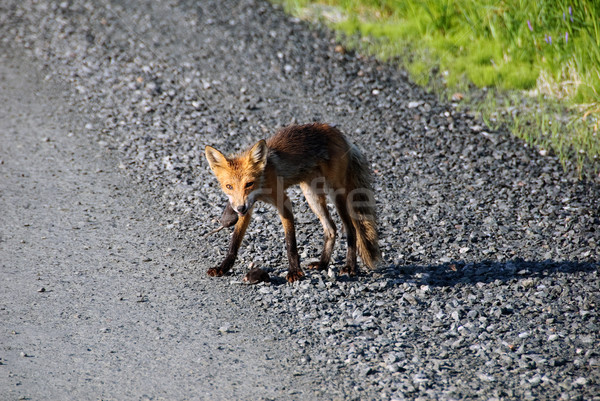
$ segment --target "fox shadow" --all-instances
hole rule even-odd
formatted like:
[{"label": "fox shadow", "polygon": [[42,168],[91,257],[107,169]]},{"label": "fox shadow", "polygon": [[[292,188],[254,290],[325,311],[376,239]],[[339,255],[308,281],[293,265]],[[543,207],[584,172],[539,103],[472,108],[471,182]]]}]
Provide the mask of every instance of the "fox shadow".
[{"label": "fox shadow", "polygon": [[505,282],[527,278],[544,277],[560,273],[570,274],[589,273],[600,270],[600,263],[593,261],[584,262],[547,260],[539,261],[533,261],[517,258],[502,262],[485,260],[477,262],[456,261],[435,265],[392,265],[382,268],[378,273],[397,284],[410,281],[416,284],[443,287],[454,286],[464,284],[476,285],[478,283],[486,284],[498,281]]},{"label": "fox shadow", "polygon": [[[400,285],[407,282],[438,287],[445,287],[461,285],[471,285],[491,283],[496,281],[505,282],[527,278],[544,277],[559,273],[571,274],[582,273],[590,273],[594,271],[600,271],[600,263],[593,261],[584,262],[547,260],[539,261],[530,261],[518,258],[500,262],[496,261],[484,260],[478,262],[456,261],[441,264],[421,265],[417,264],[397,265],[387,265],[372,272],[363,270],[359,271],[359,276],[337,275],[336,280],[342,282],[352,282],[359,281],[361,277],[373,277],[374,281],[385,279],[390,280],[392,285]],[[283,285],[287,283],[284,277],[271,275],[271,285]],[[308,278],[315,278],[325,272],[307,271]],[[264,269],[272,274],[272,269]],[[341,263],[334,263],[334,265],[341,265]]]}]

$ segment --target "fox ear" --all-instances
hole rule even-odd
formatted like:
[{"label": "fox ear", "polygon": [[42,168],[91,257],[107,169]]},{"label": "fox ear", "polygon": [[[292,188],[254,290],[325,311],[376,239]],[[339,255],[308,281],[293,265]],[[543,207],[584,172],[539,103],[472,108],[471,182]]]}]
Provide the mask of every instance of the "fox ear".
[{"label": "fox ear", "polygon": [[268,148],[265,140],[261,140],[257,143],[250,149],[249,154],[250,160],[258,167],[262,169],[265,167],[267,160]]},{"label": "fox ear", "polygon": [[225,156],[220,152],[216,149],[210,146],[205,146],[205,154],[209,164],[210,168],[213,170],[220,167],[225,167],[227,164],[227,160]]}]

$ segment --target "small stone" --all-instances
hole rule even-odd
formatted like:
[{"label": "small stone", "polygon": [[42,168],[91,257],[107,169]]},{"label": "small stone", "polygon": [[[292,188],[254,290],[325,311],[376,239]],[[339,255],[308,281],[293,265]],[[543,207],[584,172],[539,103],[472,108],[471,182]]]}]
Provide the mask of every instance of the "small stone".
[{"label": "small stone", "polygon": [[429,381],[429,378],[423,373],[422,372],[415,374],[413,377],[413,382],[418,383],[425,383]]},{"label": "small stone", "polygon": [[479,379],[485,382],[493,382],[497,379],[494,378],[494,376],[483,373],[478,373],[478,375]]},{"label": "small stone", "polygon": [[418,301],[413,295],[408,293],[404,293],[402,298],[407,302],[412,305],[414,306],[418,305]]},{"label": "small stone", "polygon": [[389,372],[394,373],[399,371],[400,369],[397,363],[392,363],[394,364],[386,364],[386,368]]},{"label": "small stone", "polygon": [[261,294],[270,294],[272,292],[272,288],[271,290],[270,286],[262,286],[264,287],[260,287],[258,291]]},{"label": "small stone", "polygon": [[528,288],[532,288],[534,285],[534,280],[532,279],[523,279],[521,283],[523,287],[527,289]]}]

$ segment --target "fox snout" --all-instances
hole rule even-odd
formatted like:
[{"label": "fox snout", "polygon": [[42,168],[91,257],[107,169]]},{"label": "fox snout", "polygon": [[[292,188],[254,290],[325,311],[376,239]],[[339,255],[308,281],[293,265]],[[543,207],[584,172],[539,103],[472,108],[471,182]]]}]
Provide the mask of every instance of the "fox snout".
[{"label": "fox snout", "polygon": [[241,204],[243,205],[236,206],[234,207],[232,206],[238,215],[242,216],[246,214],[249,209],[249,207],[245,204]]}]

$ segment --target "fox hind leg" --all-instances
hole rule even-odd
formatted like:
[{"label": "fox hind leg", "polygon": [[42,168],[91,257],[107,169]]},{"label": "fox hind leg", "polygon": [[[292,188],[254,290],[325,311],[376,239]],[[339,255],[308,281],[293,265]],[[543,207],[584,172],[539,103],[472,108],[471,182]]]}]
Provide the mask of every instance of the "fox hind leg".
[{"label": "fox hind leg", "polygon": [[329,264],[335,242],[336,234],[336,228],[327,208],[327,204],[326,195],[324,191],[324,186],[318,187],[314,187],[305,182],[299,185],[311,209],[319,219],[323,227],[324,233],[324,243],[322,253],[318,262],[313,262],[308,265],[308,269],[315,269],[322,270],[326,269]]},{"label": "fox hind leg", "polygon": [[357,275],[357,250],[356,246],[357,242],[356,231],[347,205],[348,199],[345,194],[337,194],[335,201],[336,207],[345,228],[347,239],[347,248],[346,265],[341,270],[341,274],[348,274],[349,276],[353,276]]}]

